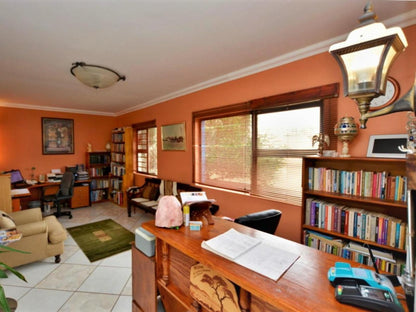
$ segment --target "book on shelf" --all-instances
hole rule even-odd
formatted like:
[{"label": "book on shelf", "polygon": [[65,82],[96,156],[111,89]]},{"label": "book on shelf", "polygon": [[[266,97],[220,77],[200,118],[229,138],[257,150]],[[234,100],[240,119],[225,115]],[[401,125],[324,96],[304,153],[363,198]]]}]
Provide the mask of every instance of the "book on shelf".
[{"label": "book on shelf", "polygon": [[342,239],[338,239],[333,237],[316,232],[307,230],[309,231],[305,231],[305,236],[304,234],[305,239],[304,243],[308,246],[334,255],[341,256],[345,243]]},{"label": "book on shelf", "polygon": [[[310,247],[321,251],[339,256],[345,259],[351,260],[365,265],[374,266],[367,247],[356,242],[341,239],[306,229],[304,232],[304,244]],[[380,271],[388,272],[397,275],[401,275],[405,267],[405,261],[402,259],[396,259],[392,253],[380,250],[372,247],[372,251],[375,258],[375,264]]]},{"label": "book on shelf", "polygon": [[279,279],[299,257],[299,255],[272,246],[261,240],[242,233],[234,229],[230,230],[209,240],[202,242],[201,246],[205,249],[258,273],[274,280]]},{"label": "book on shelf", "polygon": [[342,170],[320,167],[308,167],[308,188],[309,190],[330,192],[356,196],[369,197],[399,201],[406,201],[407,185],[407,176],[394,176],[385,171],[376,172],[361,170],[352,171]]},{"label": "book on shelf", "polygon": [[305,202],[305,224],[330,231],[346,235],[351,237],[374,242],[378,244],[401,249],[405,249],[405,244],[407,224],[399,219],[385,214],[368,211],[362,209],[350,207],[320,200],[312,197],[308,197]]}]

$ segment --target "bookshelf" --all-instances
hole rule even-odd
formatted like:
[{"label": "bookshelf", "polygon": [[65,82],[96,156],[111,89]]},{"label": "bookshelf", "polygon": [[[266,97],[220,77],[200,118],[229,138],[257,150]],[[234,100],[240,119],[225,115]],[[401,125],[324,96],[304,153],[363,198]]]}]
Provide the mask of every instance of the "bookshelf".
[{"label": "bookshelf", "polygon": [[380,270],[400,275],[404,267],[406,253],[405,247],[407,224],[407,209],[406,196],[407,190],[406,159],[320,157],[305,157],[303,161],[302,182],[302,218],[303,242],[308,246],[352,260],[369,265],[373,265],[369,257],[368,246],[370,246],[376,258],[376,264]]},{"label": "bookshelf", "polygon": [[110,181],[109,182],[111,168],[110,165],[111,161],[111,157],[110,152],[87,152],[87,170],[88,170],[91,182],[90,185],[90,194],[91,202],[98,202],[108,200],[109,189]]},{"label": "bookshelf", "polygon": [[126,197],[126,190],[133,184],[133,129],[130,127],[124,127],[122,128],[117,128],[112,131],[111,158],[111,167],[110,190],[110,194],[113,201],[114,202],[119,205],[125,207],[127,202]]}]

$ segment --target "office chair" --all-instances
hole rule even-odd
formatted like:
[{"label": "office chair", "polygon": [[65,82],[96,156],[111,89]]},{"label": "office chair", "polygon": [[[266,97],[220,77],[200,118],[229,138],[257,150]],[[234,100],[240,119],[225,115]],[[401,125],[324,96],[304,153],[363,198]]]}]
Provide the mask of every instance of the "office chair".
[{"label": "office chair", "polygon": [[72,215],[70,211],[61,211],[61,202],[71,199],[73,195],[73,191],[74,183],[75,178],[72,172],[66,171],[63,175],[61,183],[59,189],[56,194],[48,195],[42,197],[42,202],[53,202],[57,210],[54,214],[57,218],[61,216],[66,215],[71,219]]},{"label": "office chair", "polygon": [[274,234],[276,230],[280,220],[281,216],[281,211],[274,209],[269,209],[271,210],[266,210],[253,213],[245,215],[235,219],[234,222],[262,231],[267,233]]}]

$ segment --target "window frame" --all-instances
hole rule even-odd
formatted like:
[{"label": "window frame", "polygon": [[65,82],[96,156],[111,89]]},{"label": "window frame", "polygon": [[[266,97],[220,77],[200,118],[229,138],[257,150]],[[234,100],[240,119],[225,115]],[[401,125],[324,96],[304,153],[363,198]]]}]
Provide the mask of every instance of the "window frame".
[{"label": "window frame", "polygon": [[[250,185],[255,178],[256,172],[254,167],[256,163],[257,151],[256,147],[257,135],[257,116],[259,114],[284,110],[290,108],[299,108],[317,105],[321,105],[321,132],[330,135],[330,144],[329,149],[336,149],[336,145],[337,139],[333,130],[333,126],[337,120],[337,99],[339,95],[339,83],[335,83],[326,85],[262,98],[256,99],[246,102],[229,105],[216,108],[193,112],[193,174],[193,182],[197,184],[215,187],[221,189],[236,191],[252,195],[251,191],[237,190],[220,186],[207,184],[201,181],[201,150],[200,146],[201,138],[200,128],[202,120],[215,119],[225,117],[230,117],[245,114],[250,114],[252,119],[252,169],[252,176]],[[311,148],[311,150],[301,150],[305,153],[300,156],[308,155],[316,153],[317,149]]]},{"label": "window frame", "polygon": [[[152,120],[150,121],[134,124],[132,126],[134,133],[134,145],[133,152],[135,156],[134,159],[134,172],[140,174],[144,174],[153,176],[157,176],[157,172],[155,173],[150,173],[149,170],[149,166],[150,160],[149,162],[150,157],[149,152],[149,143],[148,138],[147,136],[146,149],[141,151],[148,153],[147,154],[146,158],[147,164],[147,171],[139,171],[138,160],[138,154],[140,151],[138,148],[138,131],[142,130],[146,130],[148,136],[148,133],[149,129],[154,128],[157,130],[156,120]],[[158,144],[158,141],[156,137],[156,144]],[[156,157],[156,161],[157,163],[157,159]]]}]

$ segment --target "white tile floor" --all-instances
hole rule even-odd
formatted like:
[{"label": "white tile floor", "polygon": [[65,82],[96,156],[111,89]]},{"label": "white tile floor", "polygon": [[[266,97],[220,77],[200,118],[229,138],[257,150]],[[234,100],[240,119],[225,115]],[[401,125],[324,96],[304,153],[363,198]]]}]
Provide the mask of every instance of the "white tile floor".
[{"label": "white tile floor", "polygon": [[[35,263],[22,266],[17,268],[27,279],[27,284],[10,273],[9,278],[0,280],[5,290],[6,296],[18,300],[17,312],[81,312],[85,311],[92,312],[104,311],[121,312],[132,312],[131,257],[131,251],[127,251],[102,260],[91,263],[69,235],[65,243],[65,250],[60,264],[54,264],[54,257]],[[69,220],[66,215],[58,219],[66,228],[110,218],[133,232],[143,222],[153,219],[153,215],[147,214],[141,211],[136,211],[131,218],[127,217],[127,210],[109,202],[105,202],[86,207],[72,210],[73,218]]]}]

